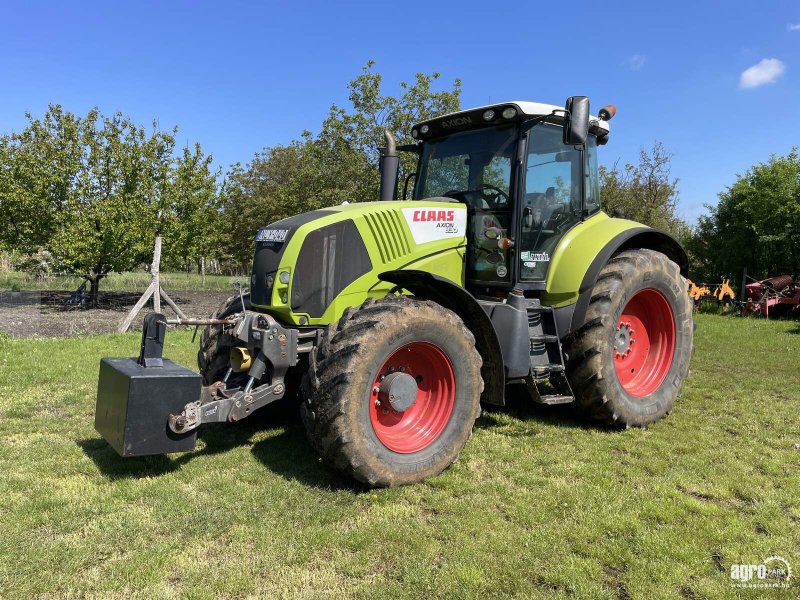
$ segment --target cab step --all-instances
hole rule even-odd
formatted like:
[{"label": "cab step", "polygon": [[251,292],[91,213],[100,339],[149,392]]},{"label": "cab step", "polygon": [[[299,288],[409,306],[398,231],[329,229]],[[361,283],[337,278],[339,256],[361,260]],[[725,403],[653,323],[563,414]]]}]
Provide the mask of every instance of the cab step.
[{"label": "cab step", "polygon": [[574,401],[574,397],[565,395],[540,395],[538,399],[538,403],[549,405],[555,405],[566,404],[570,403]]},{"label": "cab step", "polygon": [[538,377],[546,376],[552,373],[559,373],[564,372],[565,368],[563,364],[551,363],[547,363],[549,364],[537,365],[532,366],[532,370],[534,375]]},{"label": "cab step", "polygon": [[[525,306],[528,316],[528,327],[530,351],[530,373],[527,382],[532,399],[538,403],[552,405],[569,403],[574,401],[574,396],[566,376],[564,358],[554,312],[552,306],[543,306],[539,299],[525,299]],[[547,378],[558,394],[540,394],[537,384],[537,379]]]},{"label": "cab step", "polygon": [[554,335],[542,334],[530,334],[530,341],[536,344],[545,343],[554,343],[559,341],[558,336]]}]

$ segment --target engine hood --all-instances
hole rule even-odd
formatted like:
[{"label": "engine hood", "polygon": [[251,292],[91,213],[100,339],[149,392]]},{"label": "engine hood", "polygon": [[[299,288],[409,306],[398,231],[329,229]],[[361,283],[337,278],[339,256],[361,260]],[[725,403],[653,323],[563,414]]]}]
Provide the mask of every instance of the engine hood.
[{"label": "engine hood", "polygon": [[[382,272],[406,268],[423,258],[466,245],[467,211],[465,204],[430,199],[421,201],[403,201],[356,203],[312,211],[273,223],[258,230],[251,282],[251,302],[255,305],[286,313],[287,320],[295,322],[303,314],[308,324],[320,319],[340,294],[367,294],[374,286],[386,285],[376,277]],[[447,266],[447,277],[460,284],[463,278],[463,262],[459,258],[459,263]]]}]

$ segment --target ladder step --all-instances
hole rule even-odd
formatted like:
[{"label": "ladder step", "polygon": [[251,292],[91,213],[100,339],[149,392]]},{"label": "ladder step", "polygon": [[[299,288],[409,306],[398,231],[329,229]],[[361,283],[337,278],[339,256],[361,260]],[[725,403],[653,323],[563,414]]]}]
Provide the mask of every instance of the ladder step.
[{"label": "ladder step", "polygon": [[538,401],[538,403],[549,405],[553,405],[564,404],[570,403],[574,401],[574,397],[565,395],[540,395]]},{"label": "ladder step", "polygon": [[525,307],[528,313],[553,313],[553,307],[545,305],[546,306],[538,305],[530,305]]},{"label": "ladder step", "polygon": [[554,335],[529,333],[531,341],[535,343],[551,343],[558,342],[559,340],[558,336]]},{"label": "ladder step", "polygon": [[538,365],[533,365],[532,368],[533,374],[536,376],[541,376],[553,373],[563,372],[565,367],[561,364],[555,363],[548,363],[550,364]]}]

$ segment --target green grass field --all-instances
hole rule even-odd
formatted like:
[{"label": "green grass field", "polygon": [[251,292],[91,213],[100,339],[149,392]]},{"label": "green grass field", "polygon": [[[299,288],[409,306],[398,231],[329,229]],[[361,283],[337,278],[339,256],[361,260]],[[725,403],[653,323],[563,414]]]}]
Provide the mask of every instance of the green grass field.
[{"label": "green grass field", "polygon": [[[247,286],[248,276],[235,277],[220,275],[207,275],[204,282],[199,274],[179,273],[161,273],[161,285],[168,291],[228,291],[233,289],[233,281],[240,280]],[[26,291],[31,290],[52,290],[75,291],[84,280],[76,276],[62,275],[41,279],[18,272],[0,272],[0,290]],[[100,281],[100,292],[107,291],[143,292],[151,282],[151,275],[146,272],[125,272],[123,273],[112,273]]]},{"label": "green grass field", "polygon": [[[516,400],[512,408],[484,412],[460,460],[441,476],[420,485],[366,492],[326,469],[311,452],[293,410],[268,409],[242,424],[206,428],[196,454],[121,460],[92,429],[99,357],[135,355],[138,334],[45,340],[0,340],[0,597],[199,598],[361,597],[366,598],[498,597],[510,595],[537,598],[796,598],[800,589],[800,325],[699,314],[692,374],[672,415],[647,430],[609,431],[584,424],[569,407],[537,407]],[[785,557],[795,569],[791,590],[739,590],[731,588],[730,564],[758,563],[775,554]],[[167,335],[167,355],[194,367],[190,331]]]}]

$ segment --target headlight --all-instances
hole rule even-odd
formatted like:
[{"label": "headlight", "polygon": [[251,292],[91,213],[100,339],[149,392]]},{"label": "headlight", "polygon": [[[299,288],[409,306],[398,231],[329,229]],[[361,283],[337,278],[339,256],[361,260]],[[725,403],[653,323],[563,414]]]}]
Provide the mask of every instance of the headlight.
[{"label": "headlight", "polygon": [[494,119],[496,115],[495,111],[490,109],[485,111],[482,116],[485,121],[490,121]]},{"label": "headlight", "polygon": [[284,271],[280,273],[279,278],[280,282],[285,285],[289,283],[290,278],[290,274],[288,271]]},{"label": "headlight", "polygon": [[516,109],[512,107],[507,107],[509,108],[504,109],[502,113],[502,117],[506,119],[511,119],[517,116],[517,111]]},{"label": "headlight", "polygon": [[423,125],[420,129],[421,133],[423,134],[427,134],[429,130],[430,129],[428,125]]}]

